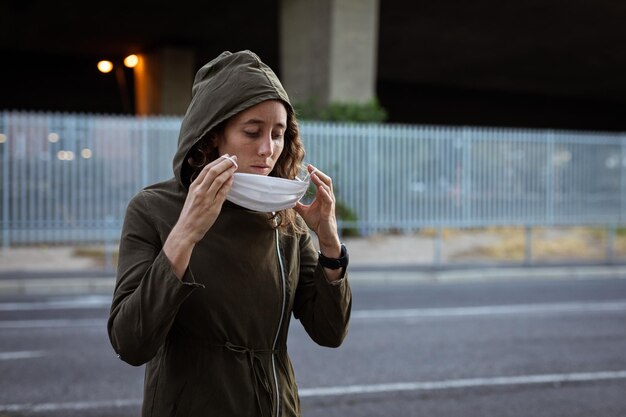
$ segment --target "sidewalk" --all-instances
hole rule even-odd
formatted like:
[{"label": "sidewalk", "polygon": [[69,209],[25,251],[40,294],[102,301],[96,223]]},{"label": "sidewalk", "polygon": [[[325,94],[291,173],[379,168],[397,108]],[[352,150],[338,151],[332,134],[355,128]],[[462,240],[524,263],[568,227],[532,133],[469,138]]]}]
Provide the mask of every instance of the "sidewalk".
[{"label": "sidewalk", "polygon": [[[626,259],[615,259],[611,265],[600,259],[569,259],[549,262],[541,261],[534,265],[525,265],[521,262],[504,262],[479,256],[487,245],[500,245],[498,238],[488,234],[457,235],[444,241],[442,245],[442,263],[434,264],[435,246],[432,237],[413,234],[409,235],[383,235],[364,238],[344,238],[350,254],[350,279],[353,284],[384,283],[475,281],[498,281],[514,279],[569,279],[596,278],[626,278]],[[104,293],[112,293],[115,279],[113,267],[104,268],[105,258],[103,248],[65,247],[36,247],[32,248],[12,248],[0,250],[0,295],[16,294]]]}]

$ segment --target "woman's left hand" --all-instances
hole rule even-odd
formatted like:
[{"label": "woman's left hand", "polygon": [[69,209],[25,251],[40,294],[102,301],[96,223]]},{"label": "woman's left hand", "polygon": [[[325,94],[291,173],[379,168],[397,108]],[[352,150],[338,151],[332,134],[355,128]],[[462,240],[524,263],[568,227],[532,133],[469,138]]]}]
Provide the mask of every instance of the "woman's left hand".
[{"label": "woman's left hand", "polygon": [[314,200],[310,205],[305,205],[299,202],[295,205],[295,210],[300,214],[307,224],[317,235],[321,252],[327,257],[338,258],[341,253],[341,243],[338,235],[335,211],[335,198],[333,190],[332,179],[328,176],[311,165],[308,165],[307,169],[310,174],[311,181],[315,184],[317,188]]}]

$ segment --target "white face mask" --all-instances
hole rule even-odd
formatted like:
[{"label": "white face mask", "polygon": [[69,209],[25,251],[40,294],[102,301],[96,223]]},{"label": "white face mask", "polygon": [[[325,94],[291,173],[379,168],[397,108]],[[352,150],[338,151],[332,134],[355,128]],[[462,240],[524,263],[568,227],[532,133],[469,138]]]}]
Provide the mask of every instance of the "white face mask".
[{"label": "white face mask", "polygon": [[234,181],[226,199],[236,204],[254,211],[267,212],[274,212],[294,207],[299,200],[303,197],[309,186],[310,178],[307,174],[304,180],[298,178],[294,180],[287,179],[254,174],[240,173],[234,173]]}]

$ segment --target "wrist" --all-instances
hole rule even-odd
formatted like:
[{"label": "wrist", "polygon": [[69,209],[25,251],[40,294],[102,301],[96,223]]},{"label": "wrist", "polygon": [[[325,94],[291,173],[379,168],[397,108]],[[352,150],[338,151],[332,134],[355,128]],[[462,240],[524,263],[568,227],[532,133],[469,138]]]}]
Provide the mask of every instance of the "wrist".
[{"label": "wrist", "polygon": [[346,246],[340,243],[340,252],[338,256],[334,257],[329,257],[325,255],[320,251],[318,255],[320,265],[330,270],[336,270],[341,269],[341,273],[339,274],[337,278],[341,278],[345,275],[345,271],[348,265],[349,261],[349,257]]},{"label": "wrist", "polygon": [[163,245],[163,250],[171,265],[176,276],[181,280],[188,266],[195,243],[183,234],[180,234],[174,227]]},{"label": "wrist", "polygon": [[184,230],[184,226],[183,228],[179,223],[175,224],[167,238],[166,241],[171,241],[170,243],[179,248],[184,249],[189,248],[193,248],[197,242],[195,240],[194,242],[193,233]]},{"label": "wrist", "polygon": [[342,246],[341,241],[337,240],[333,242],[324,243],[320,241],[319,245],[321,254],[322,254],[326,257],[331,258],[339,258],[342,250]]}]

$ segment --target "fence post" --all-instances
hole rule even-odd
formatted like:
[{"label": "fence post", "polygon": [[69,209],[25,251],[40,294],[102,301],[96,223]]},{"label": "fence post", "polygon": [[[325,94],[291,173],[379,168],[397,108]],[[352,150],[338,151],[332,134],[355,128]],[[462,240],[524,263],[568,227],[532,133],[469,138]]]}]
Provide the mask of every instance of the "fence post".
[{"label": "fence post", "polygon": [[[621,159],[620,170],[621,174],[620,179],[620,197],[619,211],[617,217],[616,215],[617,221],[613,226],[612,233],[613,231],[613,240],[615,237],[616,230],[618,226],[624,227],[625,218],[626,210],[626,135],[622,135],[621,140]],[[611,244],[611,255],[614,256],[613,249],[614,240]]]},{"label": "fence post", "polygon": [[610,223],[607,227],[607,238],[606,257],[606,261],[611,264],[614,260],[614,247],[616,231],[616,226]]},{"label": "fence post", "polygon": [[532,226],[526,224],[525,229],[525,253],[524,264],[529,265],[533,264],[532,253]]},{"label": "fence post", "polygon": [[141,187],[148,185],[149,179],[149,165],[150,161],[149,157],[148,138],[148,126],[145,117],[141,122],[140,126],[141,130],[141,151],[142,159],[141,163],[142,171],[142,180]]},{"label": "fence post", "polygon": [[105,221],[105,246],[104,250],[105,254],[105,263],[104,268],[105,272],[113,272],[113,245],[112,232],[114,219],[113,216],[107,215]]},{"label": "fence post", "polygon": [[368,207],[367,213],[366,234],[369,235],[374,231],[374,233],[378,233],[380,229],[379,224],[377,205],[378,205],[378,191],[379,187],[378,162],[379,155],[377,150],[378,148],[378,137],[375,125],[367,126],[368,167],[368,197],[367,201]]},{"label": "fence post", "polygon": [[437,226],[436,229],[436,235],[434,241],[434,263],[436,266],[440,266],[442,261],[442,230],[441,226]]},{"label": "fence post", "polygon": [[0,145],[2,152],[2,222],[3,226],[2,231],[2,248],[4,252],[9,248],[10,244],[9,208],[9,188],[10,184],[9,179],[9,143],[10,139],[6,113],[2,113],[2,124],[0,129],[0,133],[5,135],[4,141]]},{"label": "fence post", "polygon": [[555,138],[554,133],[550,131],[547,135],[546,170],[546,178],[545,215],[545,224],[553,225],[554,217],[554,194],[555,190],[554,183],[554,156]]}]

